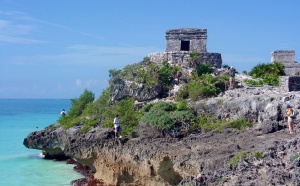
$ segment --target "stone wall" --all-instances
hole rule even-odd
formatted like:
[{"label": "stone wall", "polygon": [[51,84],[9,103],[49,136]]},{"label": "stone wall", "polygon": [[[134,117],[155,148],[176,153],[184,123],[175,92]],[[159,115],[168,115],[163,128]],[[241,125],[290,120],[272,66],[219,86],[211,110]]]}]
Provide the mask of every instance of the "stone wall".
[{"label": "stone wall", "polygon": [[211,53],[207,52],[206,48],[207,34],[207,29],[174,29],[166,31],[166,52],[159,52],[147,54],[151,61],[157,63],[161,63],[166,60],[171,64],[176,65],[182,66],[184,68],[189,68],[188,60],[189,58],[189,52],[193,51],[197,52],[199,56],[199,61],[196,61],[196,63],[201,64],[209,64],[215,67],[220,68],[222,64],[222,58],[220,53]]},{"label": "stone wall", "polygon": [[280,62],[284,65],[285,69],[285,74],[288,76],[300,75],[300,64],[296,62],[295,61],[295,51],[293,50],[279,50],[277,51],[273,51],[271,54],[271,62]]},{"label": "stone wall", "polygon": [[182,46],[182,42],[187,42],[188,46],[189,45],[188,50],[183,50],[186,51],[196,51],[200,53],[205,52],[206,52],[207,29],[173,29],[171,30],[167,30],[166,33],[166,52],[179,51],[183,51]]},{"label": "stone wall", "polygon": [[279,90],[281,93],[285,93],[293,91],[300,91],[300,76],[281,76],[280,79],[279,86]]},{"label": "stone wall", "polygon": [[293,50],[280,50],[276,51],[273,51],[271,54],[271,62],[279,61],[283,63],[293,63],[295,60],[295,51]]},{"label": "stone wall", "polygon": [[[160,63],[165,60],[174,65],[179,65],[184,67],[188,67],[189,52],[185,51],[182,51],[178,52],[160,52],[147,54],[150,59],[150,61],[157,63]],[[222,62],[222,58],[220,53],[199,53],[199,63],[202,64],[209,64],[215,67],[220,68],[221,68]]]}]

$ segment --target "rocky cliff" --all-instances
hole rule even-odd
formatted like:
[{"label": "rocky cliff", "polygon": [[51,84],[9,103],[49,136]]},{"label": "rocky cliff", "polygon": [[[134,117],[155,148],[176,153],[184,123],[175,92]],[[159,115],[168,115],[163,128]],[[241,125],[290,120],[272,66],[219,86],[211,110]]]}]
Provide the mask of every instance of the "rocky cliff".
[{"label": "rocky cliff", "polygon": [[[299,173],[300,159],[299,151],[298,126],[295,127],[296,135],[289,135],[286,128],[286,121],[284,121],[285,103],[289,103],[298,109],[300,105],[298,93],[280,94],[276,88],[267,86],[259,88],[241,88],[227,91],[225,95],[189,104],[198,113],[212,113],[216,118],[228,120],[243,117],[254,123],[254,127],[241,131],[226,129],[220,132],[195,133],[182,138],[171,138],[165,137],[158,131],[146,124],[140,124],[140,136],[129,140],[125,138],[119,139],[113,138],[112,130],[96,127],[85,134],[80,134],[80,126],[75,126],[67,130],[62,129],[58,124],[51,125],[43,130],[31,133],[24,140],[24,145],[29,148],[43,150],[51,158],[68,156],[75,158],[78,162],[88,166],[94,173],[94,177],[103,181],[108,184],[119,185],[249,185],[300,185]],[[247,154],[242,157],[236,156],[242,153]],[[232,163],[233,158],[237,158],[236,163]],[[261,154],[260,157],[254,154]]]}]

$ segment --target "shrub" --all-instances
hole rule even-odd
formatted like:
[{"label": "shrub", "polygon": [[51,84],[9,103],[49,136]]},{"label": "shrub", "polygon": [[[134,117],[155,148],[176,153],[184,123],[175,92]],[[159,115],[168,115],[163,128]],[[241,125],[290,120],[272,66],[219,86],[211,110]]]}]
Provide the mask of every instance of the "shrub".
[{"label": "shrub", "polygon": [[198,65],[195,69],[195,70],[197,73],[197,74],[199,77],[203,75],[204,74],[210,74],[214,72],[214,70],[215,69],[211,68],[211,65],[205,64],[202,64]]},{"label": "shrub", "polygon": [[263,85],[263,81],[261,80],[257,80],[245,79],[244,81],[247,86],[254,87]]},{"label": "shrub", "polygon": [[208,74],[204,74],[200,77],[195,77],[191,78],[187,84],[181,88],[176,96],[176,100],[181,100],[185,99],[190,98],[194,101],[195,101],[201,98],[205,98],[215,96],[222,91],[221,90],[221,89],[215,85],[221,82],[217,80],[219,80],[219,79]]},{"label": "shrub", "polygon": [[241,152],[235,155],[231,158],[229,159],[229,163],[232,168],[235,167],[240,159],[244,159],[248,157],[248,153],[243,151],[244,152]]},{"label": "shrub", "polygon": [[119,120],[122,131],[121,132],[122,135],[126,135],[131,132],[134,131],[135,128],[138,124],[138,113],[134,108],[134,99],[132,98],[127,98],[115,103],[109,107],[107,111],[103,113],[104,120],[103,121],[103,127],[113,128],[113,119],[118,113],[119,117]]},{"label": "shrub", "polygon": [[80,95],[78,99],[71,99],[71,106],[69,111],[67,114],[67,115],[60,117],[58,121],[62,127],[66,129],[72,127],[72,126],[80,121],[79,117],[82,113],[85,108],[86,108],[88,104],[94,101],[94,93],[85,89],[83,93]]},{"label": "shrub", "polygon": [[259,151],[252,152],[251,154],[243,151],[239,153],[238,153],[231,158],[229,159],[229,163],[231,167],[231,168],[235,167],[240,159],[245,159],[250,157],[254,157],[258,160],[262,160],[264,158],[263,156],[263,152]]},{"label": "shrub", "polygon": [[170,66],[169,65],[167,61],[163,61],[161,66],[158,70],[159,81],[162,86],[163,90],[163,92],[167,92],[172,86],[174,79],[172,75],[173,74],[173,70],[174,68]]},{"label": "shrub", "polygon": [[202,132],[213,131],[220,131],[226,128],[230,128],[240,130],[242,130],[247,127],[252,127],[252,124],[248,122],[247,121],[245,118],[242,118],[234,120],[229,121],[219,120],[215,120],[214,121],[213,116],[207,114],[203,114],[198,116],[197,117],[194,124],[192,126],[191,124],[191,129],[198,128],[200,128]]},{"label": "shrub", "polygon": [[263,154],[264,153],[260,151],[259,151],[252,152],[252,155],[250,155],[254,157],[258,160],[262,160],[264,158]]},{"label": "shrub", "polygon": [[291,163],[295,161],[296,159],[300,157],[300,154],[297,154],[293,156],[290,158],[290,161]]},{"label": "shrub", "polygon": [[196,51],[191,51],[189,54],[189,56],[188,61],[190,66],[192,67],[196,66],[198,61],[199,61],[200,57],[198,52]]},{"label": "shrub", "polygon": [[153,126],[159,129],[164,130],[174,129],[177,128],[177,129],[187,124],[187,125],[194,120],[195,117],[193,113],[189,110],[187,106],[183,106],[184,103],[175,104],[163,102],[159,102],[149,106],[144,106],[141,110],[140,120],[149,123]]},{"label": "shrub", "polygon": [[249,73],[249,75],[253,76],[255,78],[261,78],[263,82],[263,84],[268,84],[276,86],[280,85],[279,84],[279,76],[285,75],[284,69],[284,65],[282,63],[278,62],[273,62],[275,63],[265,64],[266,63],[259,64],[252,69]]}]

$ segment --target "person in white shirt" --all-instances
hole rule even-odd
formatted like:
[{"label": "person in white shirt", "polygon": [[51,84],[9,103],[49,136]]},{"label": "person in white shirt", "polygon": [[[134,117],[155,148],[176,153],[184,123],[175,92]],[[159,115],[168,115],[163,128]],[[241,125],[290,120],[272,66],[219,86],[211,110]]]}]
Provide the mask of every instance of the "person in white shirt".
[{"label": "person in white shirt", "polygon": [[66,114],[66,112],[64,108],[60,113],[61,116],[65,116]]},{"label": "person in white shirt", "polygon": [[119,122],[119,117],[118,119],[119,115],[116,115],[113,122],[115,130],[115,138],[118,138],[118,134],[122,131],[121,130]]}]

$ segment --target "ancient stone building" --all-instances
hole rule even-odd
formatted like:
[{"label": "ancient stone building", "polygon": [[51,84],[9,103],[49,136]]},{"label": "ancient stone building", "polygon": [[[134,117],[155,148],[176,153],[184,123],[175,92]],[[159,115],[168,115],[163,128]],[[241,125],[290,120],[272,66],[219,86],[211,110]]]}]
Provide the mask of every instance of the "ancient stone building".
[{"label": "ancient stone building", "polygon": [[206,49],[207,35],[207,29],[173,29],[166,31],[166,51],[164,52],[151,53],[148,56],[152,62],[160,63],[165,60],[172,64],[176,65],[180,65],[183,67],[188,67],[189,54],[192,50],[198,53],[199,59],[198,63],[205,64],[209,64],[216,67],[220,68],[222,64],[222,59],[220,53],[208,53]]},{"label": "ancient stone building", "polygon": [[300,64],[295,61],[295,51],[293,50],[280,50],[276,51],[271,52],[271,62],[280,62],[284,65],[285,69],[285,72],[286,76],[281,76],[280,79],[279,85],[279,89],[281,93],[293,91],[300,91]]},{"label": "ancient stone building", "polygon": [[279,86],[279,90],[282,94],[283,93],[294,91],[300,91],[300,76],[282,76],[280,77]]},{"label": "ancient stone building", "polygon": [[207,53],[206,49],[207,31],[206,29],[177,29],[175,30],[167,30],[166,33],[166,52],[179,51],[196,51],[200,53]]},{"label": "ancient stone building", "polygon": [[273,51],[271,54],[271,62],[276,62],[274,61],[280,62],[284,65],[285,69],[285,73],[287,76],[291,76],[300,75],[300,63],[297,63],[295,60],[295,51],[293,50],[280,50],[276,51]]}]

